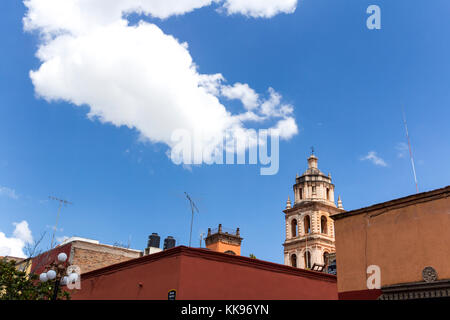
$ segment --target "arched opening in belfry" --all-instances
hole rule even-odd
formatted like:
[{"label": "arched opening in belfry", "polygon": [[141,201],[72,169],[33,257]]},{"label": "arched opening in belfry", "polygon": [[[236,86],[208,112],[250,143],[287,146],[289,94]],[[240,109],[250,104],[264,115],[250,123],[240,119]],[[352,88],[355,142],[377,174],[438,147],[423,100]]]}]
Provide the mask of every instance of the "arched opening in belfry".
[{"label": "arched opening in belfry", "polygon": [[305,251],[304,257],[305,267],[306,268],[311,268],[311,255],[309,251]]},{"label": "arched opening in belfry", "polygon": [[330,200],[330,191],[328,187],[326,190],[326,199],[329,200]]},{"label": "arched opening in belfry", "polygon": [[311,230],[310,222],[310,218],[309,215],[306,215],[304,218],[304,232],[305,234],[309,234]]},{"label": "arched opening in belfry", "polygon": [[297,237],[297,220],[295,219],[294,218],[291,222],[291,233],[292,237]]},{"label": "arched opening in belfry", "polygon": [[299,195],[301,201],[303,198],[303,188],[300,188],[299,191]]},{"label": "arched opening in belfry", "polygon": [[296,254],[292,254],[291,257],[291,266],[293,267],[297,267],[297,258]]},{"label": "arched opening in belfry", "polygon": [[328,227],[327,222],[327,218],[325,216],[321,216],[321,232],[322,234],[326,234],[328,233],[327,231]]}]

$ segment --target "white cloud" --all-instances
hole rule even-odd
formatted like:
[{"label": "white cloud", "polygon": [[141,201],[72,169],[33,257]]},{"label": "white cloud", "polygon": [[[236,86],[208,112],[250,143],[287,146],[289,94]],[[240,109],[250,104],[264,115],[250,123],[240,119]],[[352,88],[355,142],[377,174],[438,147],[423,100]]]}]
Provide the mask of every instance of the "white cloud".
[{"label": "white cloud", "polygon": [[274,128],[278,133],[281,139],[285,139],[285,140],[289,139],[298,133],[298,128],[293,118],[285,118],[287,119],[279,120],[278,122]]},{"label": "white cloud", "polygon": [[[142,21],[131,27],[123,14],[137,12],[163,18],[176,14],[182,14],[214,2],[205,0],[156,0],[152,1],[136,0],[28,0],[24,2],[28,9],[23,22],[27,31],[37,30],[43,36],[37,54],[41,64],[38,69],[29,73],[37,94],[49,102],[61,100],[70,102],[77,106],[89,106],[89,118],[137,130],[143,140],[163,143],[173,148],[172,133],[179,128],[193,132],[200,128],[205,139],[198,143],[212,150],[226,131],[236,135],[246,129],[244,121],[287,120],[278,122],[277,129],[283,131],[286,137],[291,136],[296,122],[290,115],[293,110],[292,106],[281,104],[281,95],[269,87],[270,98],[261,102],[257,93],[247,84],[237,83],[231,86],[224,85],[225,79],[221,74],[200,74],[189,52],[187,43],[181,43],[174,37],[166,34],[156,25]],[[241,100],[245,110],[241,113],[233,114],[219,101],[222,96]],[[246,115],[248,108],[256,111],[252,116]]]},{"label": "white cloud", "polygon": [[13,237],[8,237],[2,232],[0,232],[0,256],[26,257],[23,251],[25,245],[33,242],[32,234],[29,228],[27,221],[25,220],[19,223],[14,223],[15,228],[13,232]]},{"label": "white cloud", "polygon": [[5,196],[10,198],[13,199],[17,200],[19,197],[16,193],[14,189],[8,188],[9,187],[0,186],[0,196]]},{"label": "white cloud", "polygon": [[23,221],[19,223],[13,223],[14,227],[15,225],[15,229],[13,232],[14,237],[18,238],[26,243],[31,243],[33,240],[31,232],[30,228],[29,230],[28,222],[24,220],[25,221]]},{"label": "white cloud", "polygon": [[124,14],[135,12],[163,19],[175,15],[181,15],[202,7],[211,5],[219,0],[113,0],[24,0],[24,4],[29,9],[24,19],[24,25],[26,30],[33,30],[38,29],[45,35],[69,31],[78,33],[82,32],[86,32],[99,25],[110,25],[120,20]]},{"label": "white cloud", "polygon": [[[256,98],[252,97],[254,92],[247,84],[243,88],[235,91],[236,86],[232,87],[231,93],[226,91],[230,88],[222,88],[222,94],[232,98],[234,93],[234,98],[241,100],[241,101],[248,111],[247,111],[236,116],[240,121],[249,121],[260,122],[274,118],[282,118],[290,121],[279,121],[283,124],[294,124],[297,129],[295,121],[291,116],[294,109],[291,105],[281,103],[283,97],[271,87],[268,88],[269,97],[263,101],[255,92]],[[256,103],[249,108],[249,101],[255,102]],[[238,83],[238,88],[243,86]]]},{"label": "white cloud", "polygon": [[366,156],[360,158],[361,161],[365,161],[366,160],[370,161],[374,164],[378,166],[386,167],[387,165],[387,163],[380,157],[376,155],[378,154],[374,151],[370,151]]},{"label": "white cloud", "polygon": [[250,88],[248,84],[236,83],[235,82],[234,86],[223,86],[221,89],[221,94],[229,99],[239,99],[242,103],[246,109],[252,109],[256,108],[259,104],[258,102],[259,98],[258,94],[251,88]]},{"label": "white cloud", "polygon": [[181,0],[66,0],[23,0],[28,11],[24,19],[25,30],[34,30],[38,29],[46,36],[59,34],[61,32],[86,32],[99,25],[110,25],[120,20],[123,15],[134,12],[163,19],[176,15],[182,15],[197,9],[219,3],[228,14],[241,14],[257,18],[269,18],[279,13],[292,13],[296,10],[297,0]]},{"label": "white cloud", "polygon": [[285,117],[293,112],[293,106],[286,104],[281,104],[282,96],[272,88],[269,89],[270,98],[265,101],[261,104],[261,113],[268,117]]},{"label": "white cloud", "polygon": [[257,18],[269,18],[274,16],[280,13],[292,13],[295,11],[297,4],[297,0],[225,0],[223,6],[228,14],[241,14],[252,17]]}]

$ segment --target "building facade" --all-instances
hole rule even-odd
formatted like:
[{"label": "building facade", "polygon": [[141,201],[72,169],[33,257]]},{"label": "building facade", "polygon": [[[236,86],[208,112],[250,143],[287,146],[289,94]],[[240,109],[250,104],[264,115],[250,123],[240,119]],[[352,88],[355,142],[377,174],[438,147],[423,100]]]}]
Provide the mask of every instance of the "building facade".
[{"label": "building facade", "polygon": [[339,299],[373,299],[394,300],[450,297],[450,186],[441,189],[420,193],[332,216],[335,221]]},{"label": "building facade", "polygon": [[90,271],[121,262],[140,257],[144,254],[142,251],[98,243],[100,241],[76,237],[73,237],[68,239],[53,249],[43,253],[31,259],[31,265],[30,272],[38,274],[45,271],[48,265],[55,260],[58,254],[62,252],[66,253],[68,257],[68,262],[72,265],[76,265],[80,267],[82,274]]},{"label": "building facade", "polygon": [[300,269],[256,259],[209,250],[180,246],[171,249],[127,261],[92,271],[81,276],[81,290],[73,290],[71,299],[78,300],[101,300],[105,299],[120,300],[168,300],[170,294],[178,300],[337,300],[336,276],[314,271]]},{"label": "building facade", "polygon": [[335,187],[332,183],[331,174],[326,175],[318,169],[318,159],[313,153],[308,159],[308,169],[300,176],[297,175],[295,183],[293,187],[294,195],[294,202],[293,206],[289,197],[284,211],[285,217],[285,226],[286,238],[283,244],[284,248],[284,264],[298,268],[313,269],[321,271],[328,265],[328,255],[335,253],[335,245],[334,224],[330,215],[344,212],[340,196],[336,207],[334,195]]}]

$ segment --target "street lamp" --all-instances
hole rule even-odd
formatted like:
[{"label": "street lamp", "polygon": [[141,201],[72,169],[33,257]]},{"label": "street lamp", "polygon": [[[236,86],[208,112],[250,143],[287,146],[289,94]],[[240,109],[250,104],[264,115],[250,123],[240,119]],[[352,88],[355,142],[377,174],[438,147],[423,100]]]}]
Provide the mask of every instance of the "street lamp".
[{"label": "street lamp", "polygon": [[42,283],[53,280],[55,281],[54,286],[54,290],[52,300],[56,300],[59,291],[59,287],[63,285],[67,285],[67,283],[71,281],[75,281],[79,278],[77,273],[73,273],[68,276],[66,276],[68,266],[66,262],[67,260],[67,254],[62,252],[58,254],[58,255],[54,262],[49,265],[49,270],[46,272],[40,274],[39,278]]},{"label": "street lamp", "polygon": [[66,253],[62,252],[58,254],[57,258],[59,262],[63,263],[67,260],[67,256]]},{"label": "street lamp", "polygon": [[39,278],[41,282],[46,282],[48,279],[48,277],[46,273],[42,273]]}]

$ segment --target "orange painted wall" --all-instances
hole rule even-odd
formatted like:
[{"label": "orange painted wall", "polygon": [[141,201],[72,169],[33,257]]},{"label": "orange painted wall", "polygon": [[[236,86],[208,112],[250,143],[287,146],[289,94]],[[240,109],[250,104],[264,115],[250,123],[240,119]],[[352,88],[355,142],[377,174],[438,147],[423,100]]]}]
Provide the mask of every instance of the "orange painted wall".
[{"label": "orange painted wall", "polygon": [[448,196],[430,201],[412,203],[402,207],[388,207],[348,217],[335,221],[338,285],[339,293],[352,291],[367,290],[367,278],[366,271],[368,265],[378,265],[381,270],[381,286],[404,283],[422,281],[422,270],[427,266],[431,266],[437,271],[439,279],[450,279],[450,200]]},{"label": "orange painted wall", "polygon": [[241,253],[241,247],[238,245],[234,245],[225,243],[218,241],[218,242],[208,245],[207,246],[208,249],[218,252],[222,252],[223,253],[229,250],[233,251],[236,255],[240,255]]}]

